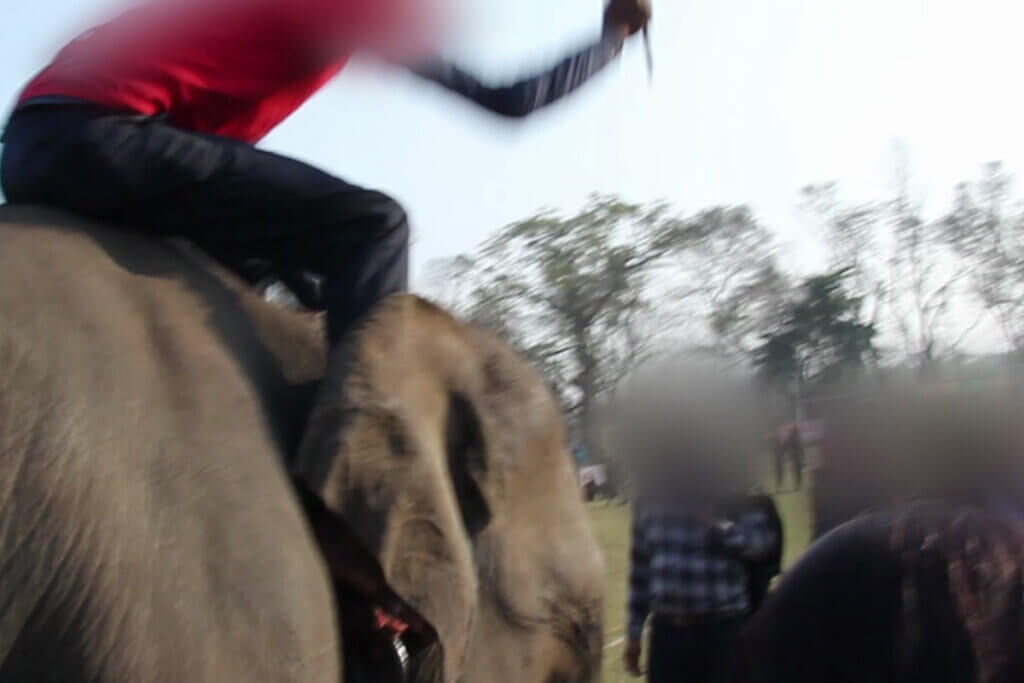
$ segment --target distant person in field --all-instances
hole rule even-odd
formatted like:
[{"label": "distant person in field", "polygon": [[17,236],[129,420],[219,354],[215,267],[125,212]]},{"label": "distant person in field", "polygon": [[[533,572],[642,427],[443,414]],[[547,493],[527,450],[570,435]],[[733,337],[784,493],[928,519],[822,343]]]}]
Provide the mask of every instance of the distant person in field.
[{"label": "distant person in field", "polygon": [[800,489],[802,485],[802,480],[805,458],[805,454],[799,427],[794,424],[789,427],[783,440],[776,437],[774,452],[774,456],[776,471],[776,486],[781,490],[785,477],[785,467],[787,462],[791,463],[796,490]]},{"label": "distant person in field", "polygon": [[625,669],[634,676],[642,676],[642,637],[646,623],[650,622],[650,647],[647,657],[646,675],[649,683],[717,683],[726,681],[741,629],[762,600],[772,577],[778,573],[782,543],[782,527],[771,497],[746,494],[734,479],[692,466],[673,469],[659,468],[654,484],[646,487],[634,501],[628,606],[628,621],[624,657]]},{"label": "distant person in field", "polygon": [[[248,265],[261,262],[290,286],[306,308],[326,310],[329,341],[334,342],[380,298],[406,289],[409,231],[405,211],[386,194],[354,185],[303,163],[255,148],[259,141],[343,69],[354,52],[368,51],[409,66],[415,73],[501,116],[521,118],[571,93],[619,55],[625,40],[648,24],[649,6],[642,0],[610,0],[598,40],[536,76],[506,86],[489,88],[459,69],[432,57],[437,8],[427,0],[151,0],[72,40],[22,91],[5,132],[0,181],[8,201],[48,205],[151,234],[184,236],[251,279],[260,279]],[[423,183],[443,182],[443,178],[429,177]]]}]

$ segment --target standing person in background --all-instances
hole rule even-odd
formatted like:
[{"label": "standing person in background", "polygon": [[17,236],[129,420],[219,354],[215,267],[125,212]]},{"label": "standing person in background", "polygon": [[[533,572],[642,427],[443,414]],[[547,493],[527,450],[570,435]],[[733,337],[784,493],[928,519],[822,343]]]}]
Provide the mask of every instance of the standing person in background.
[{"label": "standing person in background", "polygon": [[787,461],[791,463],[796,491],[801,489],[805,458],[805,454],[799,425],[794,422],[788,429],[784,438],[775,438],[774,457],[776,469],[776,488],[782,490],[785,478],[785,469]]},{"label": "standing person in background", "polygon": [[[726,679],[729,662],[742,627],[763,596],[766,576],[778,572],[783,530],[771,499],[764,496],[715,496],[704,486],[690,486],[663,494],[650,493],[636,502],[633,524],[628,607],[628,631],[624,657],[625,669],[634,676],[641,676],[642,633],[650,616],[651,624],[647,674],[649,683],[667,683],[685,680],[689,683],[717,683]],[[773,565],[774,571],[766,572],[758,568]]]}]

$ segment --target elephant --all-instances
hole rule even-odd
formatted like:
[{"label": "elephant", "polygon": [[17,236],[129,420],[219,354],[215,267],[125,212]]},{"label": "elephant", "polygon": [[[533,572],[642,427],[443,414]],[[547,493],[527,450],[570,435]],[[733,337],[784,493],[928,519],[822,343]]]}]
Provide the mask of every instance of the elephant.
[{"label": "elephant", "polygon": [[743,632],[732,683],[845,681],[851,683],[930,681],[957,683],[1010,683],[1024,679],[1024,528],[1019,521],[980,507],[933,499],[886,506],[848,520],[816,541],[767,599]]},{"label": "elephant", "polygon": [[597,680],[601,650],[603,561],[580,499],[558,404],[537,373],[504,342],[410,293],[382,301],[328,356],[320,317],[271,305],[195,247],[168,237],[114,228],[39,206],[0,206],[0,682],[47,681],[114,683],[345,682],[350,593],[337,588],[362,548],[388,586],[434,636],[414,669],[416,680],[452,682],[581,683]]}]

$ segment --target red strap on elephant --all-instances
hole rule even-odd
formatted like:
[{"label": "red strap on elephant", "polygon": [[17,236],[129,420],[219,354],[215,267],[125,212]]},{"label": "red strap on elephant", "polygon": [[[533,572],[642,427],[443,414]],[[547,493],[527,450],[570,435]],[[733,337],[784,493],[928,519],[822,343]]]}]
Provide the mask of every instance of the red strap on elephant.
[{"label": "red strap on elephant", "polygon": [[379,607],[374,607],[374,613],[378,629],[392,631],[395,635],[401,635],[410,627],[406,623],[396,616],[389,614]]},{"label": "red strap on elephant", "polygon": [[437,639],[437,634],[427,620],[397,595],[390,586],[376,557],[363,545],[358,536],[345,520],[332,514],[318,497],[312,494],[300,483],[296,482],[296,491],[301,498],[306,515],[312,526],[321,551],[335,581],[360,596],[373,607],[374,618],[379,627],[399,635],[411,632],[432,641]]}]

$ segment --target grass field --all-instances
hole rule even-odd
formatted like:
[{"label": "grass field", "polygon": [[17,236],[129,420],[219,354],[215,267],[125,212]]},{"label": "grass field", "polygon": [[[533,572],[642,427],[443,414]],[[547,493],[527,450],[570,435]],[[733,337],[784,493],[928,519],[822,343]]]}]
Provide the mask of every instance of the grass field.
[{"label": "grass field", "polygon": [[[599,542],[604,550],[607,573],[606,582],[605,645],[602,683],[617,683],[636,680],[624,673],[621,663],[622,640],[625,630],[626,587],[628,566],[630,509],[625,506],[597,503],[588,507]],[[789,567],[806,547],[809,541],[811,529],[808,496],[802,492],[781,494],[775,497],[785,528],[784,566]]]}]

